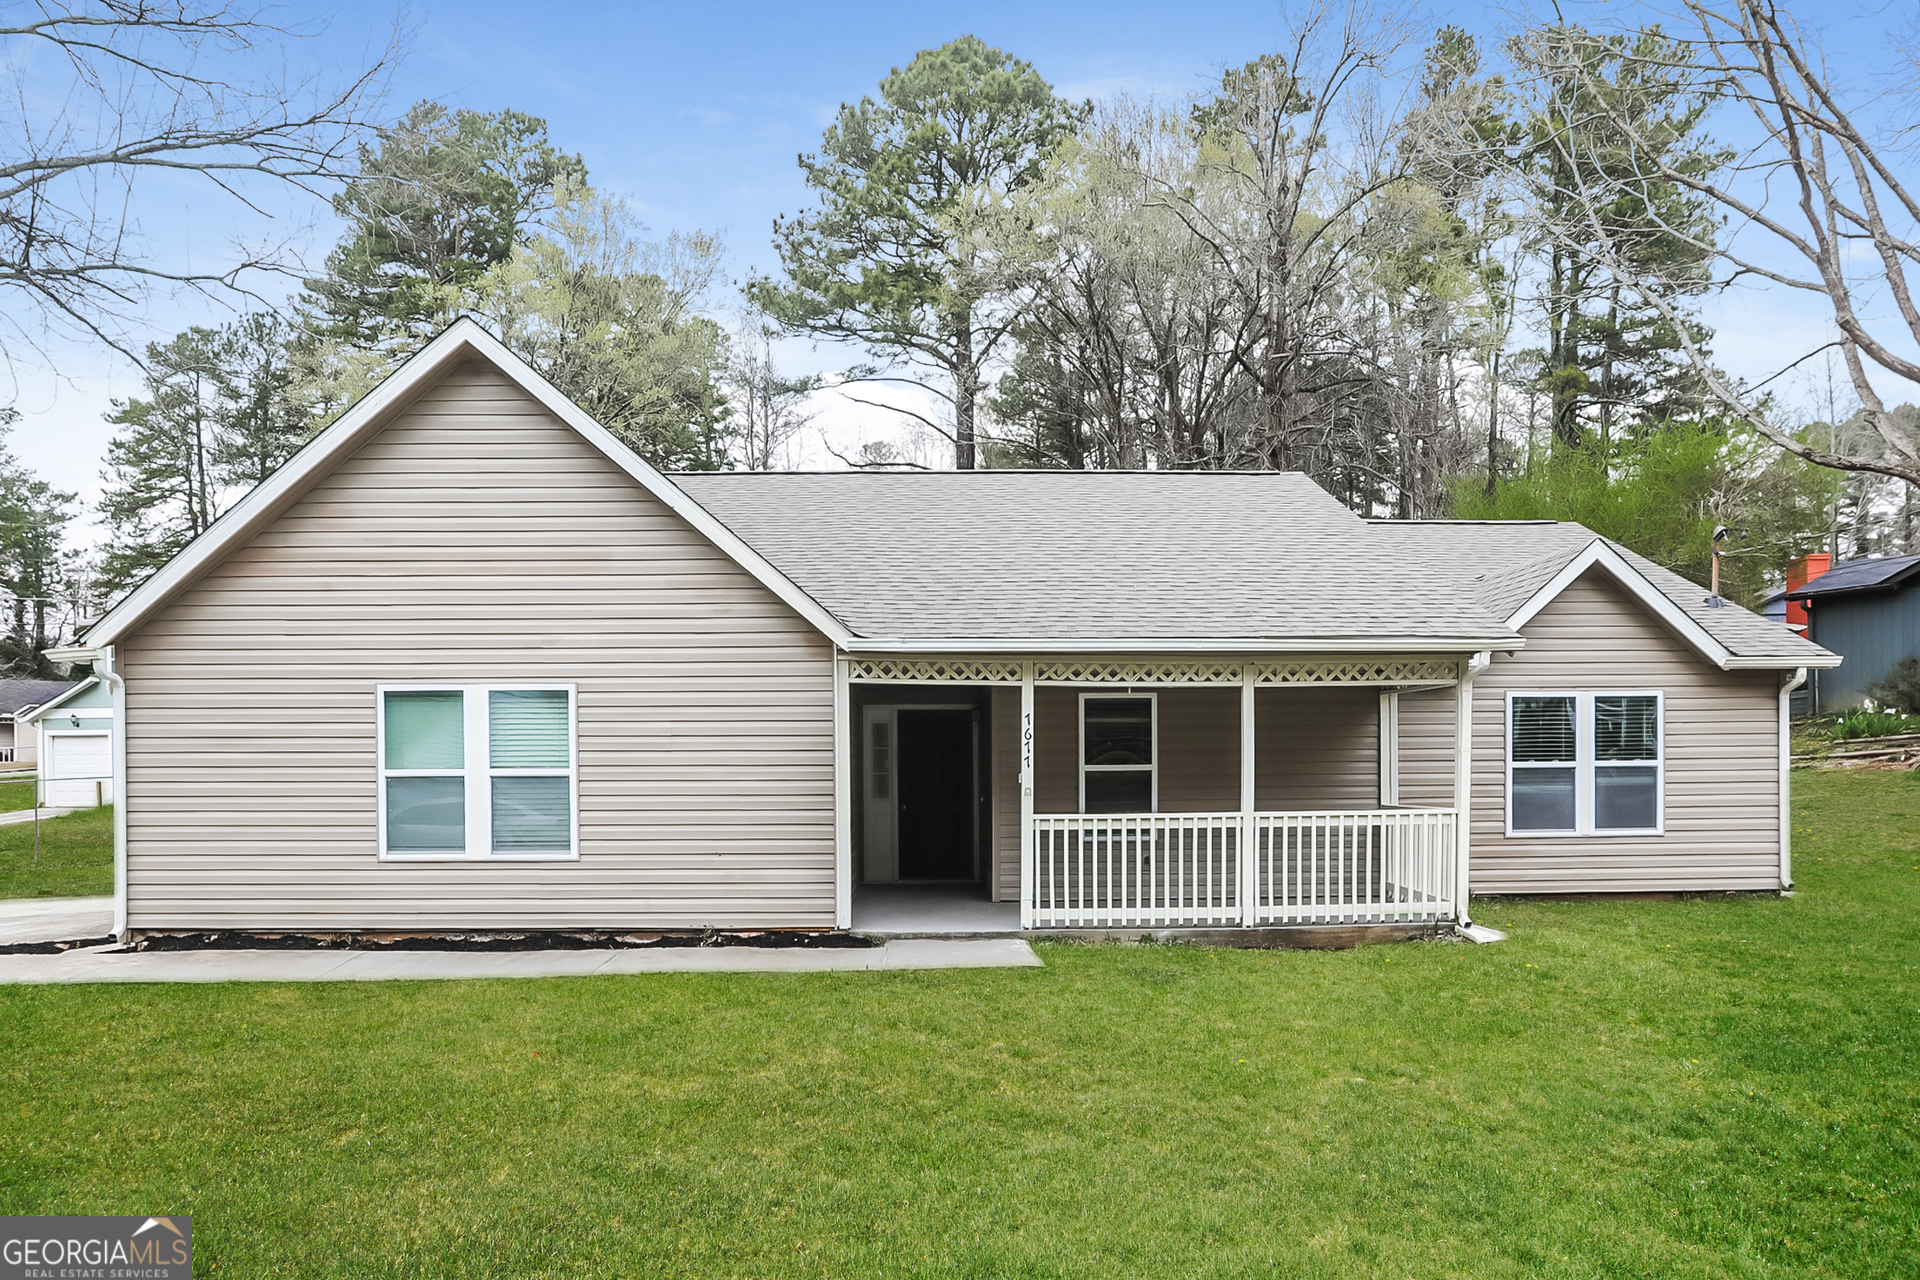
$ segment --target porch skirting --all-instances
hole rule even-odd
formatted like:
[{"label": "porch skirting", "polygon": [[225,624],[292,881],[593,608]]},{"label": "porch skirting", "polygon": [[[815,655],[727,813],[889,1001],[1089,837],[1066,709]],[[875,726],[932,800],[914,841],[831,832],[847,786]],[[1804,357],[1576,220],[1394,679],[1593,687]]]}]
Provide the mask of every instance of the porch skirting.
[{"label": "porch skirting", "polygon": [[1031,817],[1031,865],[1023,869],[1022,927],[1028,930],[1250,928],[1299,925],[1432,924],[1457,918],[1455,810],[1394,808],[1353,812],[1278,812],[1242,813],[1038,814]]}]

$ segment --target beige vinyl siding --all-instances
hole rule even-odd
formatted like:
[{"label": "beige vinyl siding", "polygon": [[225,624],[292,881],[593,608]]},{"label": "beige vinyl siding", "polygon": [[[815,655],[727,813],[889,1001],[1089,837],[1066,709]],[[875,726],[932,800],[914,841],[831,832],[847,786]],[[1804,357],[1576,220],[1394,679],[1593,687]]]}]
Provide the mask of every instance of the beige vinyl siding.
[{"label": "beige vinyl siding", "polygon": [[1034,690],[1035,813],[1073,813],[1079,810],[1077,761],[1078,745],[1078,690],[1044,685]]},{"label": "beige vinyl siding", "polygon": [[[1475,893],[1586,892],[1767,889],[1779,888],[1778,705],[1779,672],[1721,672],[1668,630],[1597,569],[1576,582],[1522,629],[1528,646],[1513,656],[1497,656],[1475,685],[1471,880]],[[1505,696],[1512,690],[1555,692],[1646,690],[1665,693],[1665,834],[1660,836],[1508,837],[1505,833]],[[1402,800],[1410,804],[1447,804],[1451,796],[1452,694],[1404,699],[1402,710]]]},{"label": "beige vinyl siding", "polygon": [[1379,690],[1366,687],[1263,689],[1256,692],[1255,724],[1256,806],[1261,810],[1375,809],[1379,802]]},{"label": "beige vinyl siding", "polygon": [[1162,689],[1159,694],[1159,812],[1237,812],[1240,805],[1240,688],[1180,688]]},{"label": "beige vinyl siding", "polygon": [[[495,371],[474,363],[455,370],[120,646],[127,685],[129,924],[134,929],[378,929],[829,926],[833,923],[832,660],[829,642],[609,461]],[[379,862],[376,857],[375,685],[385,682],[513,682],[578,683],[580,860],[565,862]]]},{"label": "beige vinyl siding", "polygon": [[[1373,688],[1268,689],[1256,693],[1256,804],[1263,809],[1373,808],[1378,800],[1378,693]],[[1162,812],[1236,812],[1239,808],[1240,689],[1236,687],[1159,689],[1159,807]],[[1036,690],[1036,812],[1077,812],[1078,689],[1042,686]]]}]

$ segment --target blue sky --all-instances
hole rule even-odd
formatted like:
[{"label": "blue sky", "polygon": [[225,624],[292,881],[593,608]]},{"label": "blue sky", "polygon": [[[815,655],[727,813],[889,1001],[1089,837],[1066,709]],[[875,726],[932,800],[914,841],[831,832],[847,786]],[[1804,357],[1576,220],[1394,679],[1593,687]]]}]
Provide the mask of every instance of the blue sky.
[{"label": "blue sky", "polygon": [[[1185,4],[1102,2],[790,5],[764,3],[527,5],[523,3],[415,1],[402,12],[379,0],[359,0],[344,8],[298,10],[327,25],[309,47],[349,66],[399,20],[412,32],[408,53],[388,90],[392,115],[425,98],[487,111],[510,107],[547,118],[555,143],[584,155],[594,186],[623,194],[659,233],[699,228],[723,233],[736,277],[776,265],[769,243],[770,220],[807,204],[794,155],[815,145],[839,103],[872,92],[879,78],[923,49],[969,32],[1032,62],[1064,95],[1097,98],[1117,91],[1177,98],[1206,88],[1222,70],[1282,44],[1282,9],[1267,0],[1192,0]],[[62,378],[22,368],[17,402],[27,416],[13,438],[15,451],[55,483],[93,497],[108,429],[99,419],[109,399],[138,387],[132,367],[93,350],[62,349]],[[240,227],[231,208],[154,188],[142,213],[151,240],[164,248],[217,246]],[[1745,306],[1724,318],[1718,350],[1742,373],[1750,349],[1757,369],[1783,322],[1764,307]],[[1492,46],[1515,21],[1501,5],[1440,2],[1416,9],[1424,35],[1446,21],[1466,26]],[[1853,9],[1838,34],[1844,46],[1870,45],[1895,20],[1888,6]],[[194,306],[160,305],[148,318],[152,337],[164,337],[188,323],[226,318]],[[790,342],[782,356],[795,368],[839,368],[851,357]],[[316,264],[335,234],[322,212],[308,208],[310,259]]]}]

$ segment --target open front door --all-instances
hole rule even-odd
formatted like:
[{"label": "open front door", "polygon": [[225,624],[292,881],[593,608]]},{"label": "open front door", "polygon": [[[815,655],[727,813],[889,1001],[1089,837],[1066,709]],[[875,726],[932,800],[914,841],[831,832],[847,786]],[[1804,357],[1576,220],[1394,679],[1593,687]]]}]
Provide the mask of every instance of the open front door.
[{"label": "open front door", "polygon": [[907,881],[971,881],[978,878],[979,795],[979,714],[972,706],[917,706],[869,705],[862,716],[864,750],[862,759],[864,879],[868,884]]}]

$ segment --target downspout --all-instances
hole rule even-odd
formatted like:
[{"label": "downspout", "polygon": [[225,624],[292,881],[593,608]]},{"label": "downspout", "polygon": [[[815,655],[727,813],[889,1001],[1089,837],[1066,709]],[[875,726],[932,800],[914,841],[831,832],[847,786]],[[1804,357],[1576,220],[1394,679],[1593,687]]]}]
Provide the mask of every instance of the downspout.
[{"label": "downspout", "polygon": [[1808,667],[1799,667],[1780,690],[1778,726],[1779,740],[1779,832],[1780,888],[1783,893],[1792,888],[1790,785],[1791,755],[1790,730],[1790,705],[1792,693],[1807,681],[1809,671]]},{"label": "downspout", "polygon": [[94,661],[94,672],[110,687],[114,712],[111,734],[114,793],[114,870],[115,878],[113,935],[125,942],[127,932],[127,854],[126,759],[126,695],[124,679],[114,670],[115,652],[113,645],[101,647]]}]

